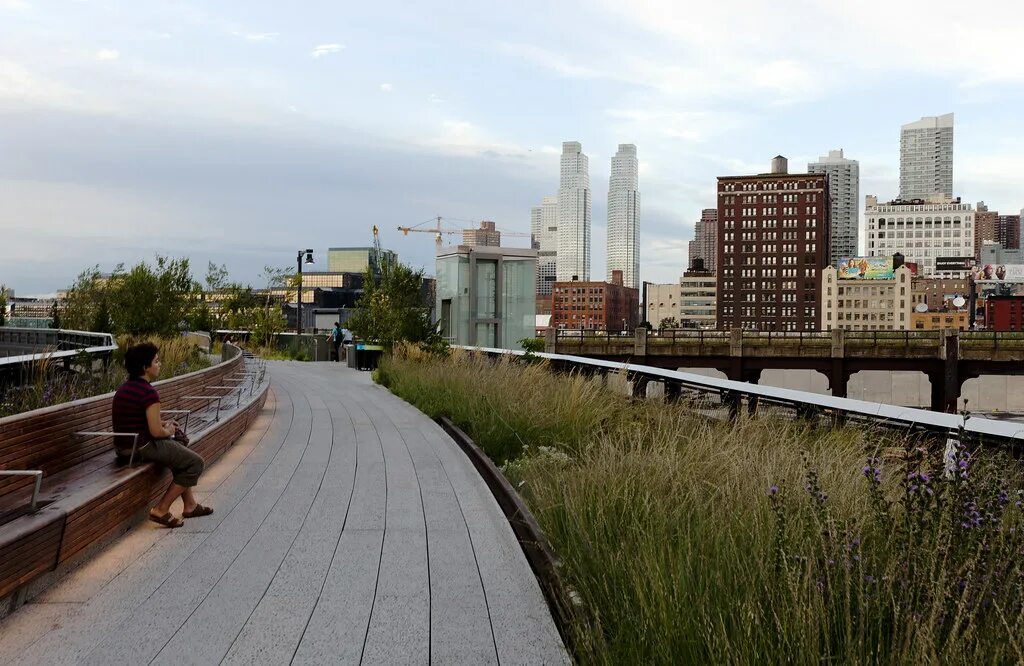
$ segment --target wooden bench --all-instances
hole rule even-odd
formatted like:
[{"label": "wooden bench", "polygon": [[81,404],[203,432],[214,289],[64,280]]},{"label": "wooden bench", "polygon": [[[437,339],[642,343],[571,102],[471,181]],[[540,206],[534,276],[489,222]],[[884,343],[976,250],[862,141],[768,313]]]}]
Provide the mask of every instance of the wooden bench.
[{"label": "wooden bench", "polygon": [[[163,492],[170,477],[169,471],[149,464],[130,466],[117,462],[109,434],[78,436],[74,433],[110,433],[112,393],[0,419],[0,471],[35,470],[43,472],[36,510],[30,508],[35,477],[0,475],[0,600],[8,597],[25,585],[122,529]],[[248,395],[233,397],[218,417],[211,412],[210,400],[189,397],[199,394],[213,395],[212,386],[227,386],[237,373],[245,371],[246,360],[236,349],[232,358],[210,368],[156,383],[163,409],[189,411],[190,447],[209,462],[225,451],[245,430],[263,407],[267,393],[267,383],[245,385]],[[232,390],[218,391],[218,398],[230,394]]]}]

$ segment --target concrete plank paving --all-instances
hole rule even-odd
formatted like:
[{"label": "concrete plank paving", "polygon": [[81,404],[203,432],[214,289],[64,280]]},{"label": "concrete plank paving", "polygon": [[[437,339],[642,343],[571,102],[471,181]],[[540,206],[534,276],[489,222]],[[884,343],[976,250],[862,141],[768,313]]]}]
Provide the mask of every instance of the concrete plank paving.
[{"label": "concrete plank paving", "polygon": [[532,572],[498,506],[467,458],[435,423],[358,372],[334,363],[270,362],[272,393],[262,414],[235,446],[207,471],[196,491],[218,511],[172,532],[141,524],[0,623],[0,662],[25,664],[120,663],[216,664],[341,663],[547,664],[569,662]]}]

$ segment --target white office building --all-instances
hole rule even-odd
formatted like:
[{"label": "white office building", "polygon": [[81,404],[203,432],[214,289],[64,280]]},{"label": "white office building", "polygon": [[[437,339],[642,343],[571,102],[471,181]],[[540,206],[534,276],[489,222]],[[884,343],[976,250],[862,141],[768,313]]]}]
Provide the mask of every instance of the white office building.
[{"label": "white office building", "polygon": [[531,247],[538,251],[537,282],[536,295],[541,296],[550,296],[552,292],[552,286],[557,277],[556,268],[558,240],[558,198],[554,196],[544,196],[540,205],[531,209]]},{"label": "white office building", "polygon": [[[919,275],[925,277],[936,275],[935,260],[939,257],[974,257],[974,212],[971,205],[952,198],[934,196],[926,203],[899,201],[880,204],[874,195],[865,197],[866,245],[866,256],[890,256],[897,253],[903,254],[906,263],[917,263]],[[954,273],[942,277],[961,277]]]},{"label": "white office building", "polygon": [[842,149],[830,151],[816,162],[808,164],[808,173],[826,174],[828,178],[831,214],[830,252],[829,263],[834,267],[842,257],[852,257],[858,255],[859,203],[859,161],[845,158]]},{"label": "white office building", "polygon": [[622,270],[623,284],[628,287],[639,289],[640,283],[639,275],[638,226],[640,211],[640,194],[638,190],[638,163],[635,144],[619,144],[617,153],[612,157],[608,196],[607,253],[607,281],[611,280],[612,270]]},{"label": "white office building", "polygon": [[556,270],[557,281],[590,281],[591,213],[592,202],[589,180],[588,157],[583,153],[580,142],[564,142],[560,168],[560,185],[558,193],[557,253]]},{"label": "white office building", "polygon": [[927,199],[939,193],[949,199],[953,197],[953,113],[933,117],[925,117],[918,121],[904,125],[901,129],[900,152],[900,200]]}]

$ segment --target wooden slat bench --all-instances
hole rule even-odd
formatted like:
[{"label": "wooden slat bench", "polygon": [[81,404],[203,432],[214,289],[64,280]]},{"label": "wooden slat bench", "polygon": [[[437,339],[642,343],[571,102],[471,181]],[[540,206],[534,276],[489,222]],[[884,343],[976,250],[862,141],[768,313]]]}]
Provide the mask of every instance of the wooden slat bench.
[{"label": "wooden slat bench", "polygon": [[[146,463],[130,467],[116,461],[111,437],[105,435],[75,436],[79,432],[111,432],[111,409],[112,393],[0,419],[0,470],[41,470],[43,474],[39,505],[35,511],[30,510],[34,478],[0,476],[0,600],[5,599],[30,582],[118,531],[140,514],[141,509],[158,499],[170,477],[169,471]],[[236,408],[237,397],[227,400],[218,421],[214,417],[209,401],[186,397],[194,395],[227,395],[231,390],[215,391],[207,387],[227,385],[227,380],[246,368],[246,359],[235,349],[233,358],[203,370],[156,383],[164,410],[189,410],[191,447],[209,462],[225,451],[246,429],[262,408],[267,396],[267,382],[242,397],[240,410]]]}]

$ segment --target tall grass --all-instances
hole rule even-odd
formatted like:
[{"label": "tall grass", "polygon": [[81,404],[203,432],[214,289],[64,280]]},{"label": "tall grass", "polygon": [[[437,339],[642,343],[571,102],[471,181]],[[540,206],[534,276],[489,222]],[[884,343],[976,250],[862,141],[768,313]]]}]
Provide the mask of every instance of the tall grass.
[{"label": "tall grass", "polygon": [[688,406],[636,402],[607,390],[600,380],[553,374],[544,367],[472,358],[457,353],[445,361],[403,352],[381,361],[379,380],[430,415],[446,414],[468,431],[520,489],[562,561],[564,578],[578,600],[571,631],[577,659],[584,663],[1019,663],[1024,657],[1024,576],[1020,477],[1015,464],[997,455],[959,452],[951,479],[944,476],[942,453],[896,435],[853,428],[821,429],[806,421],[769,417],[721,423],[698,417]]},{"label": "tall grass", "polygon": [[126,380],[127,374],[123,367],[124,352],[128,347],[146,341],[153,342],[159,349],[162,371],[161,380],[195,371],[210,366],[209,357],[194,343],[183,337],[168,338],[124,336],[118,339],[118,347],[109,365],[104,368],[90,356],[83,354],[75,358],[70,372],[64,370],[63,363],[55,361],[50,355],[44,355],[32,365],[25,380],[15,386],[7,388],[0,396],[0,417],[6,416],[114,391]]}]

